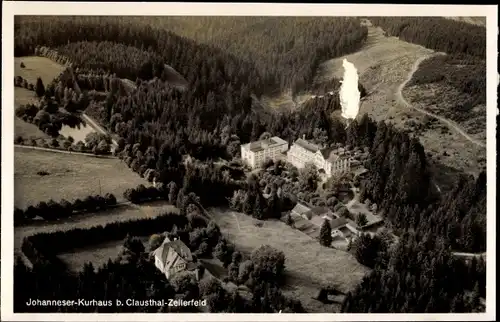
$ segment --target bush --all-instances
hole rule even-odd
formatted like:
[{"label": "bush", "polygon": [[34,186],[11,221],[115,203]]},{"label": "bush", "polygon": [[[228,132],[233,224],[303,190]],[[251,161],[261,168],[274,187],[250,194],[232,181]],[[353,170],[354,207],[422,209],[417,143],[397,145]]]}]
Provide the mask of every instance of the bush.
[{"label": "bush", "polygon": [[137,204],[155,200],[159,199],[161,197],[161,193],[157,188],[153,187],[146,188],[144,185],[140,184],[137,188],[130,188],[125,191],[123,195],[125,199],[135,204]]}]

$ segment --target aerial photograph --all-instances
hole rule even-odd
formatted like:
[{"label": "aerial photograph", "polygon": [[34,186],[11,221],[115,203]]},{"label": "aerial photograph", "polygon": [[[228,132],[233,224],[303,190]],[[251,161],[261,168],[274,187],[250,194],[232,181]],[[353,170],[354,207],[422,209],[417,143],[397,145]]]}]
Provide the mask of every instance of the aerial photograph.
[{"label": "aerial photograph", "polygon": [[342,16],[166,16],[154,16],[14,16],[14,154],[13,313],[486,313],[486,177],[486,17]]}]

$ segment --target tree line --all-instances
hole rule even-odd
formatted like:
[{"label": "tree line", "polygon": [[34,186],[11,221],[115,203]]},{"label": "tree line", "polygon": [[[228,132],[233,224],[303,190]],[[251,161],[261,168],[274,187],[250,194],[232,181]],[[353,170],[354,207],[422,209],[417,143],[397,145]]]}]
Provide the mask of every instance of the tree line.
[{"label": "tree line", "polygon": [[386,31],[389,35],[398,37],[405,41],[418,44],[431,49],[457,55],[470,55],[480,57],[485,59],[486,55],[486,27],[474,25],[465,22],[452,20],[441,17],[369,17],[369,20],[375,25],[379,26]]},{"label": "tree line", "polygon": [[52,199],[46,202],[39,202],[38,204],[29,206],[24,209],[14,207],[14,225],[17,226],[27,224],[37,217],[39,217],[47,221],[67,218],[77,213],[80,214],[104,210],[117,204],[116,198],[112,193],[108,193],[103,196],[99,195],[92,195],[82,199],[76,199],[72,202],[65,199],[57,202]]}]

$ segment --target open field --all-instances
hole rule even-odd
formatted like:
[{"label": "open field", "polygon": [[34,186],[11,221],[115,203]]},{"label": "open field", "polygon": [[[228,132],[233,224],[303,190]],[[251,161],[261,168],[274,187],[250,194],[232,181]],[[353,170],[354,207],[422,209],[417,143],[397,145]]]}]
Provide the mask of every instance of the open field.
[{"label": "open field", "polygon": [[335,312],[339,310],[340,303],[325,305],[313,299],[320,287],[327,285],[333,285],[343,292],[349,291],[358,284],[369,269],[358,263],[351,254],[341,251],[321,246],[317,241],[279,221],[262,221],[262,227],[258,227],[254,224],[258,221],[244,214],[214,208],[211,213],[224,235],[236,245],[237,249],[247,254],[251,253],[254,249],[262,245],[267,244],[284,252],[286,259],[287,284],[284,288],[284,293],[289,296],[301,300],[308,312]]},{"label": "open field", "polygon": [[[58,254],[57,257],[63,261],[68,267],[68,269],[74,272],[78,272],[82,270],[85,263],[91,262],[95,269],[107,263],[109,259],[114,260],[116,259],[122,250],[124,240],[117,240],[115,241],[111,241],[103,244],[95,245],[80,249],[76,249],[70,252]],[[138,237],[143,243],[146,248],[147,246],[149,236],[142,236]]]},{"label": "open field", "polygon": [[[135,187],[140,184],[150,185],[147,181],[132,171],[119,159],[107,159],[68,154],[56,153],[31,149],[24,149],[16,148],[14,155],[14,200],[15,206],[24,207],[42,201],[53,199],[57,201],[63,199],[71,200],[97,194],[113,193],[119,202],[124,200],[123,193],[126,189]],[[50,175],[43,176],[37,175],[38,171],[46,171]]]},{"label": "open field", "polygon": [[[64,66],[61,65],[49,59],[44,57],[32,56],[27,56],[23,57],[14,57],[15,63],[14,70],[15,76],[21,76],[22,78],[35,85],[38,77],[42,79],[43,84],[46,86],[56,77],[64,70]],[[19,64],[23,62],[26,68],[21,68]]]}]

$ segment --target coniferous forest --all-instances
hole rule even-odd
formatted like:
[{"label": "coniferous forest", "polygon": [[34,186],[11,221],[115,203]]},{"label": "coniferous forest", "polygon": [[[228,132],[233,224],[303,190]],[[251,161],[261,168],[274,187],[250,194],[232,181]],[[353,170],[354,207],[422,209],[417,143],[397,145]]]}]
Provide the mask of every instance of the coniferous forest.
[{"label": "coniferous forest", "polygon": [[[461,174],[454,189],[437,195],[432,183],[432,175],[424,148],[418,139],[388,123],[374,121],[364,114],[347,127],[343,119],[332,117],[332,112],[341,109],[338,94],[310,100],[299,109],[285,113],[258,108],[258,99],[263,95],[289,90],[296,93],[310,88],[317,68],[324,60],[355,52],[363,46],[368,33],[357,18],[318,18],[224,17],[216,20],[205,17],[153,17],[147,21],[138,17],[22,17],[15,19],[15,56],[30,56],[40,52],[41,47],[48,47],[69,62],[78,77],[63,85],[91,100],[80,107],[111,133],[118,142],[115,152],[132,170],[142,175],[149,170],[164,186],[151,193],[175,204],[179,195],[181,208],[185,213],[188,203],[226,207],[235,190],[250,189],[246,180],[228,178],[228,173],[215,166],[215,161],[238,158],[241,144],[259,139],[264,132],[279,136],[290,143],[304,135],[312,138],[323,132],[329,144],[340,143],[345,146],[365,148],[370,154],[364,166],[369,170],[359,185],[362,199],[369,199],[383,209],[385,222],[398,234],[398,243],[362,237],[357,246],[358,255],[365,260],[372,269],[359,286],[347,295],[342,307],[343,312],[433,313],[475,311],[485,294],[485,260],[479,259],[466,262],[453,256],[452,252],[486,252],[486,172],[475,178]],[[47,295],[106,292],[109,299],[118,293],[140,297],[183,293],[194,299],[202,290],[188,282],[162,283],[154,268],[146,263],[143,246],[127,237],[125,251],[120,258],[127,263],[111,262],[97,270],[90,266],[77,276],[60,273],[42,260],[30,270],[17,262],[15,283],[25,288],[34,285],[30,295],[42,290]],[[485,56],[484,31],[462,23],[435,18],[396,18],[370,17],[373,23],[409,42],[458,55]],[[206,293],[219,296],[212,306],[213,312],[304,312],[298,301],[284,297],[265,266],[254,264],[251,287],[253,299],[246,303],[235,294],[224,294],[216,284]],[[201,254],[226,245],[217,227],[181,222],[175,235]],[[171,67],[186,81],[179,87],[169,83]],[[133,85],[129,91],[119,90],[118,79],[129,79]],[[200,168],[185,163],[185,154],[206,165]],[[96,99],[89,93],[109,89],[104,97]],[[233,254],[230,265],[239,265],[241,258]],[[26,296],[17,294],[14,301],[24,301]],[[56,92],[58,81],[47,90]],[[196,228],[199,239],[190,236]],[[190,203],[182,199],[190,195]]]}]

